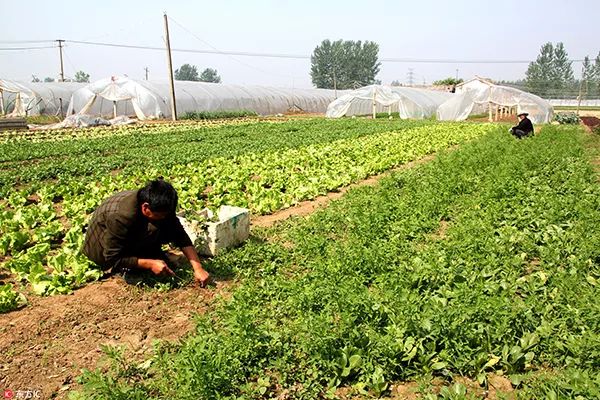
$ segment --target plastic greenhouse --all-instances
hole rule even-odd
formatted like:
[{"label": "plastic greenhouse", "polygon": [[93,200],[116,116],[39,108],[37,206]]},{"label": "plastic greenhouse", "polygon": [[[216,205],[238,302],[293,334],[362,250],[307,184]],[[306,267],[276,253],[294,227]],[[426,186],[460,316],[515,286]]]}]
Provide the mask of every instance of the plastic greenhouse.
[{"label": "plastic greenhouse", "polygon": [[490,121],[506,115],[515,115],[522,112],[529,112],[529,118],[535,123],[547,123],[552,120],[553,108],[549,102],[535,95],[510,87],[497,85],[482,78],[477,78],[457,86],[457,94],[437,109],[437,119],[454,121],[465,120],[471,115],[484,113],[488,114]]},{"label": "plastic greenhouse", "polygon": [[332,118],[338,118],[343,116],[366,115],[376,112],[398,112],[401,118],[423,119],[435,115],[437,108],[443,103],[452,97],[452,93],[407,87],[393,87],[378,85],[371,85],[349,92],[332,102],[327,109],[326,116]]},{"label": "plastic greenhouse", "polygon": [[30,83],[5,80],[0,80],[0,114],[6,114],[9,116],[27,116],[44,114],[47,115],[65,115],[69,102],[72,95],[76,90],[82,88],[86,84],[70,82]]},{"label": "plastic greenhouse", "polygon": [[[220,111],[249,110],[261,115],[269,115],[294,111],[313,113],[324,113],[329,103],[335,99],[334,90],[284,88],[220,84],[200,82],[175,81],[176,112],[180,115],[188,111]],[[107,117],[113,117],[121,115],[134,115],[143,120],[171,116],[170,97],[170,87],[168,82],[136,80],[125,77],[111,77],[94,82],[73,93],[67,114],[83,114]]]}]

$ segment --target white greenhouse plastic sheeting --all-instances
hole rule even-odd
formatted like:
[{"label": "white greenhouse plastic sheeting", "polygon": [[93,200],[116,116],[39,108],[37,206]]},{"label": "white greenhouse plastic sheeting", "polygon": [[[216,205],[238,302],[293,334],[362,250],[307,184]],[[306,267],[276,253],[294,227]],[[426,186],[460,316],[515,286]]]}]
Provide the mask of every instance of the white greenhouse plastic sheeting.
[{"label": "white greenhouse plastic sheeting", "polygon": [[433,116],[440,105],[452,97],[452,93],[409,87],[393,87],[378,85],[371,85],[349,92],[332,102],[327,109],[326,116],[332,118],[338,118],[343,116],[364,115],[372,114],[374,102],[376,112],[398,112],[402,119],[421,119]]},{"label": "white greenhouse plastic sheeting", "polygon": [[101,126],[116,126],[131,125],[136,123],[137,119],[131,119],[126,116],[119,116],[115,118],[107,120],[100,117],[95,117],[87,115],[70,115],[60,122],[58,123],[46,125],[28,125],[30,130],[45,130],[71,128],[83,128]]},{"label": "white greenhouse plastic sheeting", "polygon": [[[178,116],[190,111],[231,111],[242,110],[253,111],[261,115],[270,115],[295,111],[311,113],[324,113],[329,103],[335,99],[334,90],[314,89],[280,88],[272,87],[221,84],[201,82],[175,81],[175,95]],[[170,90],[169,82],[136,80],[125,77],[111,77],[94,82],[73,93],[67,114],[84,114],[108,117],[116,115],[135,115],[139,120],[167,117],[171,117]]]},{"label": "white greenhouse plastic sheeting", "polygon": [[456,87],[458,93],[439,107],[436,114],[438,120],[451,121],[458,121],[467,119],[471,114],[488,113],[490,105],[495,108],[496,106],[505,107],[515,107],[518,113],[524,112],[529,113],[529,118],[535,123],[547,123],[551,121],[553,116],[553,109],[551,104],[547,101],[535,95],[510,87],[497,85],[482,78],[477,78]]},{"label": "white greenhouse plastic sheeting", "polygon": [[4,113],[10,116],[56,115],[65,115],[72,95],[75,91],[85,86],[83,83],[67,82],[39,82],[33,83],[4,80],[0,79],[0,114]]}]

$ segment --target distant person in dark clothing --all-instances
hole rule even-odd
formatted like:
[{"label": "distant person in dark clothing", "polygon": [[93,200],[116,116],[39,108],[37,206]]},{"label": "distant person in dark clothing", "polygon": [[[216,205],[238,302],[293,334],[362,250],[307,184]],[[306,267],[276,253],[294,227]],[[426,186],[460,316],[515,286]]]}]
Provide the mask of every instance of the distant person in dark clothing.
[{"label": "distant person in dark clothing", "polygon": [[533,125],[530,119],[528,119],[528,113],[523,112],[523,113],[518,114],[519,122],[517,126],[512,127],[510,131],[513,135],[519,139],[527,136],[532,135],[534,130]]},{"label": "distant person in dark clothing", "polygon": [[202,268],[199,257],[190,239],[175,214],[178,200],[177,194],[172,185],[161,179],[149,182],[143,189],[120,192],[105,200],[95,211],[86,233],[83,252],[89,259],[101,267],[104,271],[126,274],[145,270],[156,275],[173,276],[174,272],[168,267],[166,255],[161,248],[162,244],[172,243],[179,247],[191,264],[196,282],[204,287],[209,279],[209,274]]}]

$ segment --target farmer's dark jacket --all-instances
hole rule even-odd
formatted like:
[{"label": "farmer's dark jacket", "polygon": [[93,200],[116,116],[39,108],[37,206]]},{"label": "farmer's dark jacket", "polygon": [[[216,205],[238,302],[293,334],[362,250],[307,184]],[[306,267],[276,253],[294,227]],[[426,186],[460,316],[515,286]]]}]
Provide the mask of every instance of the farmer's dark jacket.
[{"label": "farmer's dark jacket", "polygon": [[162,244],[172,243],[181,248],[192,245],[192,242],[175,215],[164,220],[153,223],[143,216],[137,197],[138,191],[125,191],[116,194],[104,201],[95,211],[86,233],[83,252],[88,258],[105,270],[117,271],[137,267],[138,258],[159,258],[161,253],[160,248]]},{"label": "farmer's dark jacket", "polygon": [[518,125],[513,128],[513,130],[520,130],[526,133],[532,133],[534,129],[531,120],[526,117],[520,121]]}]

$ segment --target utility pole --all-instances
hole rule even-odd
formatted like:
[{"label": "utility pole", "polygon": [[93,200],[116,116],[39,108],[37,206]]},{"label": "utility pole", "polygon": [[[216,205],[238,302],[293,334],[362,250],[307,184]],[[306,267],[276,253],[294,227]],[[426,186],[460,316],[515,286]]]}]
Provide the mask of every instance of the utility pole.
[{"label": "utility pole", "polygon": [[148,67],[146,67],[144,68],[145,72],[145,80],[148,80],[148,74],[149,70]]},{"label": "utility pole", "polygon": [[334,94],[334,98],[337,99],[337,79],[336,70],[338,59],[338,55],[337,48],[335,52],[334,51],[333,70],[333,84]]},{"label": "utility pole", "polygon": [[459,70],[457,67],[456,72],[456,81],[458,81],[458,77],[459,75],[458,74]]},{"label": "utility pole", "polygon": [[337,99],[337,82],[336,75],[335,66],[334,64],[333,71],[333,82],[334,94],[334,98]]},{"label": "utility pole", "polygon": [[376,97],[377,87],[375,87],[373,88],[372,101],[372,118],[375,119],[376,119],[376,115],[377,107]]},{"label": "utility pole", "polygon": [[409,67],[407,75],[408,83],[409,86],[413,86],[414,84],[414,69]]},{"label": "utility pole", "polygon": [[585,79],[587,81],[585,66],[583,66],[582,69],[582,78],[580,82],[578,97],[578,101],[576,113],[579,117],[582,99],[583,91],[583,83]]},{"label": "utility pole", "polygon": [[64,82],[64,72],[63,53],[63,46],[64,40],[58,39],[60,40],[55,40],[58,42],[60,58],[60,82]]},{"label": "utility pole", "polygon": [[168,65],[170,86],[171,92],[171,104],[172,120],[177,121],[176,101],[175,96],[174,80],[172,62],[170,42],[169,35],[168,22],[168,18],[166,12],[164,14],[165,35],[168,61]]}]

